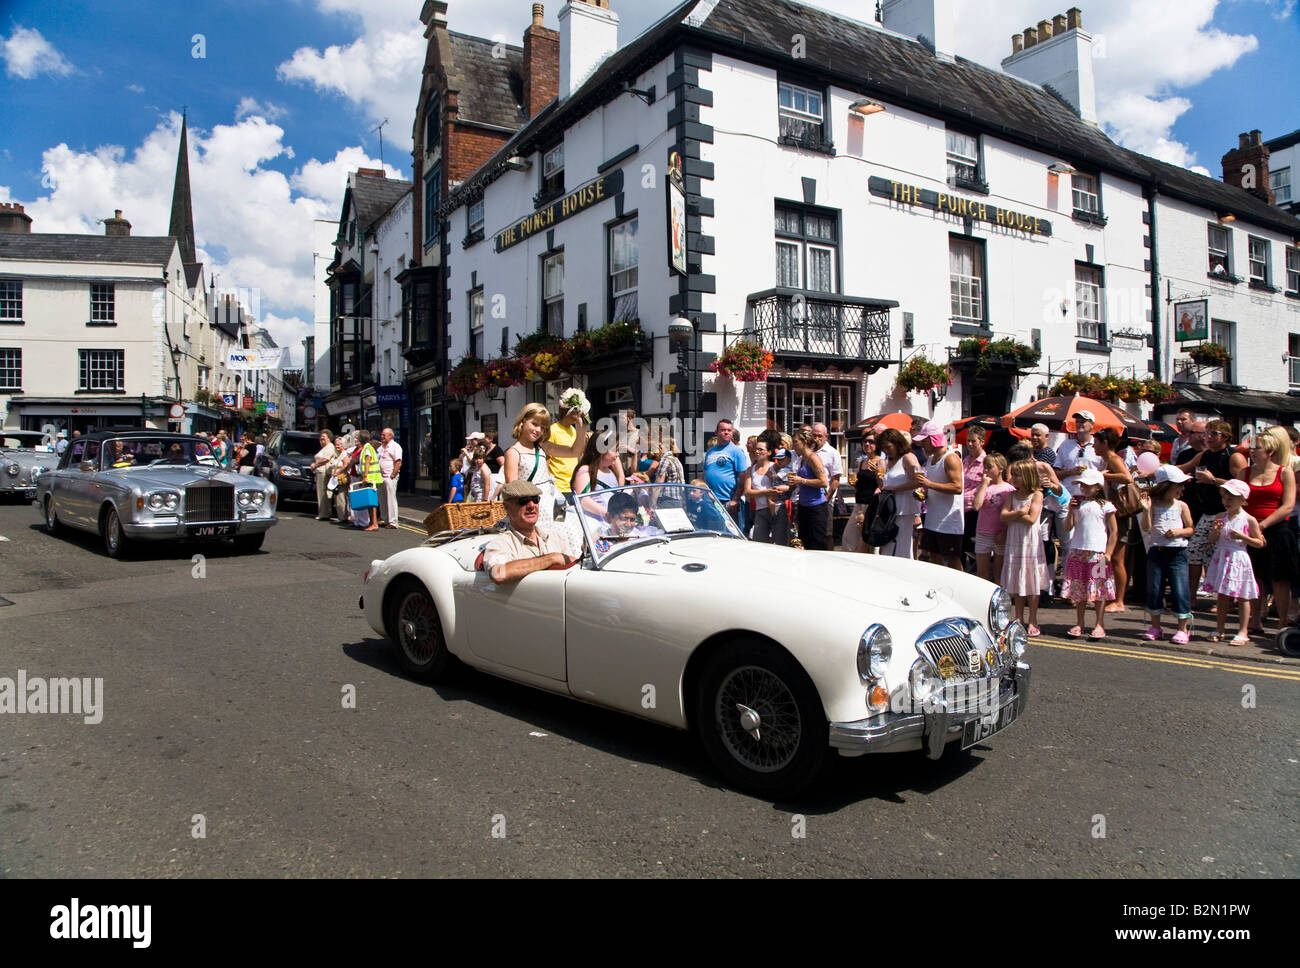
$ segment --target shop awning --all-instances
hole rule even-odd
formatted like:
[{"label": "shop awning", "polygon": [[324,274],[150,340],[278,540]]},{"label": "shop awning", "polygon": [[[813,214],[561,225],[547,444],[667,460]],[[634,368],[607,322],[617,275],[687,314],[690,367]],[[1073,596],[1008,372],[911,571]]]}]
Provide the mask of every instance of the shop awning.
[{"label": "shop awning", "polygon": [[1175,384],[1179,398],[1156,405],[1152,413],[1158,417],[1186,408],[1201,412],[1210,411],[1226,416],[1265,418],[1280,423],[1300,423],[1300,397],[1284,393],[1245,389],[1229,389],[1186,384]]}]

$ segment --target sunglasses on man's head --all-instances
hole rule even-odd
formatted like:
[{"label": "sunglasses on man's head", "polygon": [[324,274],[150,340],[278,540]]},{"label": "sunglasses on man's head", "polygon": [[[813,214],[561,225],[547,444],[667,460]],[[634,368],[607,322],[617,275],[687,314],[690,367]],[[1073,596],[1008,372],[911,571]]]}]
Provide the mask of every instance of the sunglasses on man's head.
[{"label": "sunglasses on man's head", "polygon": [[540,496],[535,495],[533,496],[512,499],[522,507],[523,506],[531,504],[540,504]]}]

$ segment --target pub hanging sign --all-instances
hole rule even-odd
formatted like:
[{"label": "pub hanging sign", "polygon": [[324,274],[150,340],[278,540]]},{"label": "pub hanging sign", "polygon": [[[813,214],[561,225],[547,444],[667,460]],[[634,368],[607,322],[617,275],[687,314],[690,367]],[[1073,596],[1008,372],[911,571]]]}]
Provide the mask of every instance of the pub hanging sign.
[{"label": "pub hanging sign", "polygon": [[1052,236],[1051,221],[964,197],[905,184],[872,175],[869,179],[868,189],[871,195],[907,205],[921,207],[967,219],[984,222],[1034,235]]},{"label": "pub hanging sign", "polygon": [[500,252],[552,227],[556,224],[621,192],[623,187],[623,171],[619,168],[585,185],[526,216],[495,235],[495,251]]}]

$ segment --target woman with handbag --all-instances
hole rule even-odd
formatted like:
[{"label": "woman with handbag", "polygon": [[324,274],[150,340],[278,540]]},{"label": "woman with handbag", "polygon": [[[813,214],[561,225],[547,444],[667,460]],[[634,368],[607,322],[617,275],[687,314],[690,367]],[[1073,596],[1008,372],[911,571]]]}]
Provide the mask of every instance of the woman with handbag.
[{"label": "woman with handbag", "polygon": [[371,444],[369,430],[358,430],[356,437],[357,447],[348,458],[349,486],[349,498],[354,526],[365,531],[378,531],[376,512],[378,505],[378,489],[383,480],[377,453]]},{"label": "woman with handbag", "polygon": [[[1095,432],[1093,439],[1095,453],[1102,463],[1102,472],[1105,483],[1105,492],[1109,494],[1116,510],[1117,536],[1111,558],[1111,565],[1115,582],[1115,600],[1106,606],[1106,612],[1125,612],[1125,598],[1128,580],[1127,558],[1130,540],[1141,541],[1141,532],[1134,527],[1141,507],[1141,496],[1119,451],[1120,431],[1107,426]],[[1141,585],[1145,576],[1137,576]]]}]

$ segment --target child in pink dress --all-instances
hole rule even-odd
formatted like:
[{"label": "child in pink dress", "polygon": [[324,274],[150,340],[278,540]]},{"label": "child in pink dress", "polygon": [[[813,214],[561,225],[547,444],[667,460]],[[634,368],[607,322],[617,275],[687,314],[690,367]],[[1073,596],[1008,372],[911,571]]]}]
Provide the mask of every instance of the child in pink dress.
[{"label": "child in pink dress", "polygon": [[1090,638],[1105,639],[1104,618],[1106,603],[1116,599],[1116,586],[1109,559],[1114,552],[1117,539],[1116,509],[1112,503],[1104,499],[1103,489],[1104,479],[1100,471],[1089,468],[1078,475],[1081,496],[1071,499],[1065,522],[1066,533],[1071,533],[1062,595],[1075,603],[1077,624],[1066,633],[1074,638],[1082,635],[1085,611],[1089,602],[1095,606],[1096,620]]},{"label": "child in pink dress", "polygon": [[1043,494],[1036,462],[1032,460],[1022,460],[1012,464],[1009,470],[1010,481],[1015,489],[1006,496],[1000,515],[1001,520],[1006,526],[1005,553],[1001,584],[1005,591],[1014,597],[1015,620],[1023,622],[1026,604],[1030,615],[1026,629],[1029,636],[1040,636],[1041,632],[1036,623],[1039,597],[1049,581],[1043,544],[1038,526],[1043,500]]},{"label": "child in pink dress", "polygon": [[1240,626],[1238,634],[1230,641],[1233,646],[1249,645],[1249,623],[1252,601],[1260,597],[1247,547],[1261,548],[1266,544],[1257,520],[1243,510],[1250,492],[1248,483],[1232,478],[1219,487],[1226,513],[1219,514],[1208,535],[1214,551],[1206,569],[1201,588],[1217,595],[1216,619],[1217,631],[1209,640],[1219,642],[1225,633],[1226,617],[1232,600],[1237,600]]}]

